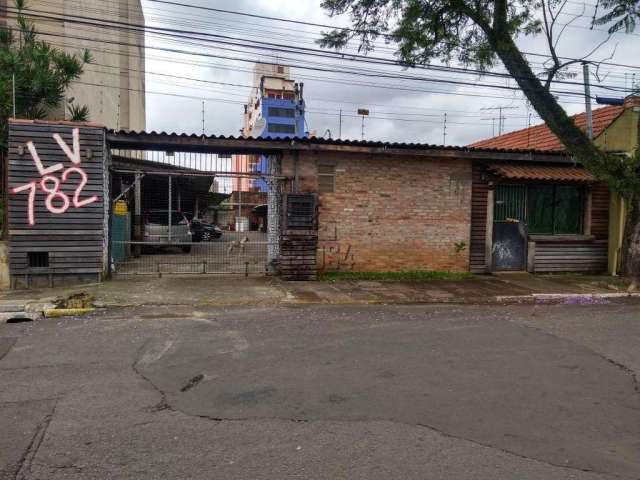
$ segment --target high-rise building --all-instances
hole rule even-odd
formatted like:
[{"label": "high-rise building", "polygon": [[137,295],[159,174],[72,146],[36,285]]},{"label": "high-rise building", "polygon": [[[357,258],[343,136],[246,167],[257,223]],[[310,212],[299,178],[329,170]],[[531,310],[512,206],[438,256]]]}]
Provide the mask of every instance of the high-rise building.
[{"label": "high-rise building", "polygon": [[[144,32],[113,28],[102,28],[81,22],[115,21],[144,26],[144,17],[141,0],[121,0],[115,1],[93,0],[26,0],[25,14],[34,25],[40,39],[71,54],[81,54],[84,49],[89,50],[94,60],[92,64],[86,66],[82,77],[71,85],[66,94],[67,99],[73,99],[76,104],[88,106],[91,121],[116,129],[144,130],[146,125],[145,84],[145,43]],[[13,0],[0,0],[0,20],[0,24],[13,24],[15,13]],[[49,117],[53,119],[70,118],[65,104],[56,110],[49,112]]]},{"label": "high-rise building", "polygon": [[[296,82],[290,78],[290,67],[276,64],[267,64],[259,63],[254,67],[253,93],[245,107],[242,133],[244,137],[276,138],[299,137],[305,136],[305,105],[303,97],[303,84]],[[260,172],[267,173],[267,161],[263,156],[251,155],[235,155],[234,160],[234,171],[243,172]],[[240,191],[266,191],[266,183],[260,179],[239,178],[234,181],[234,189]]]}]

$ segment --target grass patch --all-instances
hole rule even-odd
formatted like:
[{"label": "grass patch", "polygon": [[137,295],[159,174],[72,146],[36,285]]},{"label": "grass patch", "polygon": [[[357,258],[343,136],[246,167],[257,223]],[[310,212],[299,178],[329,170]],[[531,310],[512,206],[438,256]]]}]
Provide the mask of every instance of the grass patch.
[{"label": "grass patch", "polygon": [[346,271],[342,272],[330,272],[321,274],[319,278],[322,281],[328,282],[347,281],[413,281],[418,282],[440,280],[468,280],[474,278],[473,274],[466,272],[428,271],[411,271],[389,272],[353,272]]}]

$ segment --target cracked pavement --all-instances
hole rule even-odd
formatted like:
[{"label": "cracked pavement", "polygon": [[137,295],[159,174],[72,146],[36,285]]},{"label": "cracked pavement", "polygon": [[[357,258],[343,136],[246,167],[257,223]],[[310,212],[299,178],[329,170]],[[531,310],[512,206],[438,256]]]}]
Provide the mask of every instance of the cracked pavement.
[{"label": "cracked pavement", "polygon": [[425,478],[442,479],[640,479],[640,396],[636,375],[640,366],[640,303],[621,301],[603,305],[475,306],[319,306],[240,308],[153,307],[107,310],[82,318],[48,319],[28,324],[0,324],[0,479],[282,479],[287,478],[354,479]]}]

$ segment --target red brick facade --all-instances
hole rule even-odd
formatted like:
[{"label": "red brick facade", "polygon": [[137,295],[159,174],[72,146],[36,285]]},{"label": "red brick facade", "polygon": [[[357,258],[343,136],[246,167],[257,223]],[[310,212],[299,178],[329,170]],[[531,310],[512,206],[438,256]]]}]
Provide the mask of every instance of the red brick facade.
[{"label": "red brick facade", "polygon": [[[335,165],[335,189],[333,193],[319,193],[319,238],[318,265],[321,270],[388,271],[417,270],[469,271],[471,180],[471,163],[467,160],[356,154],[350,153],[341,154],[315,153],[300,153],[297,167],[299,192],[318,192],[317,165]],[[294,178],[294,156],[285,156],[283,163],[283,174],[290,178]]]}]

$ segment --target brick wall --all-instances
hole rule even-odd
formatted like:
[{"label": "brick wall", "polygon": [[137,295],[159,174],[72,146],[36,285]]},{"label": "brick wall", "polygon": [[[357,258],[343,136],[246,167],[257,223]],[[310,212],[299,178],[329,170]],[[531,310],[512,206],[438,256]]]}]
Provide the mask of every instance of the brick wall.
[{"label": "brick wall", "polygon": [[[322,270],[388,271],[413,270],[438,270],[467,271],[469,267],[471,181],[471,164],[467,160],[351,154],[301,153],[298,162],[299,192],[317,192],[317,165],[325,163],[336,165],[335,193],[319,193],[319,240],[318,265]],[[294,156],[286,156],[283,161],[283,173],[292,178]],[[464,251],[456,251],[456,245],[465,242]]]}]

